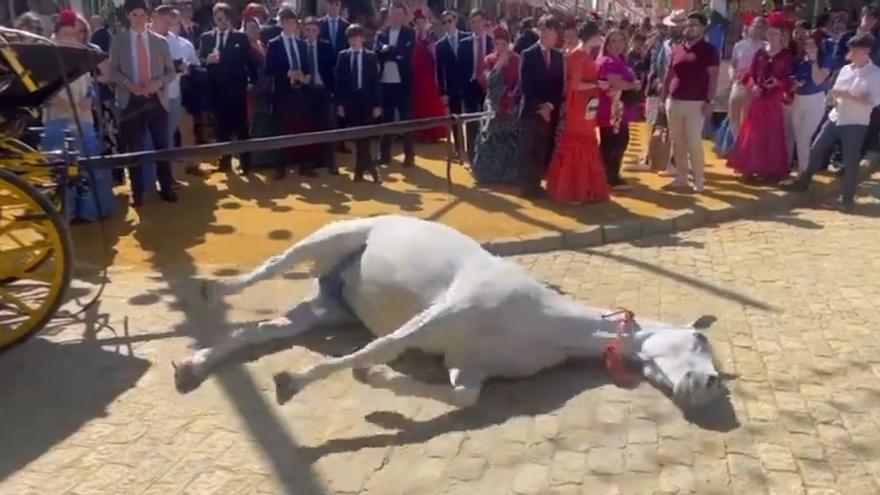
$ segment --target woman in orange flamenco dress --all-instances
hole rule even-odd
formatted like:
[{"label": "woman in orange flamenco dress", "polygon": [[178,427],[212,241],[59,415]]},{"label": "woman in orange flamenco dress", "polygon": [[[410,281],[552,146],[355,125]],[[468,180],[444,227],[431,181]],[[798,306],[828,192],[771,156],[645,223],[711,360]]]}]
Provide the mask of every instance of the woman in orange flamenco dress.
[{"label": "woman in orange flamenco dress", "polygon": [[547,181],[548,193],[553,202],[575,204],[608,201],[610,194],[600,153],[597,131],[596,111],[601,87],[598,77],[599,71],[591,53],[602,42],[598,24],[589,20],[580,27],[578,34],[580,45],[566,56],[567,77],[563,127],[548,170]]},{"label": "woman in orange flamenco dress", "polygon": [[[416,37],[413,53],[413,100],[412,104],[413,112],[413,118],[417,119],[442,116],[446,114],[446,109],[440,98],[439,89],[436,78],[436,64],[434,50],[434,45],[437,40],[431,31],[427,18],[421,9],[417,9],[413,16],[415,25]],[[444,126],[417,131],[416,136],[420,142],[435,142],[447,137],[448,131]]]}]

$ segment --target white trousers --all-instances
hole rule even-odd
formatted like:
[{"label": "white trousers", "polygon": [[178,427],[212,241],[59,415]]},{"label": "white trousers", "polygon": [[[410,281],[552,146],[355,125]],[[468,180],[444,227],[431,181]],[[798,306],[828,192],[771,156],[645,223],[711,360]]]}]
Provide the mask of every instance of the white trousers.
[{"label": "white trousers", "polygon": [[703,101],[695,101],[675,100],[670,98],[666,101],[669,135],[672,145],[676,169],[676,185],[688,185],[688,172],[692,173],[695,188],[701,190],[704,185],[704,173],[705,161],[702,134],[705,119],[702,112]]},{"label": "white trousers", "polygon": [[807,169],[812,139],[821,122],[826,110],[826,97],[824,92],[807,95],[795,95],[792,107],[792,120],[798,163],[798,171],[803,172]]}]

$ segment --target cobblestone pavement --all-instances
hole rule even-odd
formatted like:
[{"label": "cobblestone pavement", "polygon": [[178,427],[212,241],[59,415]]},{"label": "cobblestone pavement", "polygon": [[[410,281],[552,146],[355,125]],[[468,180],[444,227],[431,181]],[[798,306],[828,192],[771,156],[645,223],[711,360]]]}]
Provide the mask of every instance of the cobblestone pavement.
[{"label": "cobblestone pavement", "polygon": [[[4,494],[312,494],[636,494],[669,493],[880,494],[880,335],[876,305],[880,291],[880,186],[875,182],[865,191],[873,194],[854,216],[818,208],[578,252],[563,251],[515,258],[536,274],[582,300],[610,307],[624,305],[641,314],[682,322],[708,312],[719,318],[709,335],[731,391],[729,404],[687,418],[662,394],[646,384],[632,391],[615,388],[600,371],[574,363],[527,380],[490,384],[476,408],[458,411],[431,399],[400,396],[356,382],[349,373],[339,373],[306,389],[284,408],[274,405],[270,383],[273,370],[299,368],[320,359],[320,353],[346,352],[364,341],[355,328],[305,338],[295,347],[248,364],[233,365],[185,397],[173,392],[170,360],[184,357],[194,345],[212,343],[239,323],[275,315],[306,290],[306,282],[293,275],[254,288],[215,312],[196,305],[190,271],[179,268],[155,274],[118,270],[99,305],[72,324],[60,322],[45,335],[0,356],[0,492]],[[437,378],[435,370],[416,357],[395,367],[424,379]]]}]

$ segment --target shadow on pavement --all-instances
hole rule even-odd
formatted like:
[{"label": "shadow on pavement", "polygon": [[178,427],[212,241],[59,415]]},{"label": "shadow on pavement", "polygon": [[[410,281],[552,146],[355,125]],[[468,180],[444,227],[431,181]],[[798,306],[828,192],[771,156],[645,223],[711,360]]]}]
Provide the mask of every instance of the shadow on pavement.
[{"label": "shadow on pavement", "polygon": [[92,343],[60,344],[37,337],[4,354],[0,360],[0,374],[3,378],[0,387],[0,475],[0,482],[33,461],[77,431],[87,422],[107,415],[107,407],[126,391],[133,387],[151,365],[146,360],[116,352],[108,351]]}]

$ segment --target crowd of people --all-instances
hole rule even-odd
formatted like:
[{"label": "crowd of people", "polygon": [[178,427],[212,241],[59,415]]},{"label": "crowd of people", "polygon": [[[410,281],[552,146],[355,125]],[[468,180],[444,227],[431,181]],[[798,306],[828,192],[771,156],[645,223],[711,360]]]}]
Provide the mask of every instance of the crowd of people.
[{"label": "crowd of people", "polygon": [[[73,84],[73,104],[63,91],[43,109],[43,147],[58,148],[76,120],[87,124],[80,147],[89,154],[158,149],[208,141],[209,128],[217,141],[327,130],[342,127],[491,110],[491,117],[451,136],[457,154],[467,157],[477,184],[515,183],[523,196],[576,204],[606,201],[614,191],[628,188],[620,170],[630,137],[630,123],[643,119],[668,137],[668,150],[657,154],[654,140],[634,172],[655,172],[671,177],[668,190],[697,193],[705,189],[703,141],[707,119],[713,116],[722,49],[706,40],[707,17],[701,12],[672,14],[660,23],[604,20],[594,13],[582,19],[563,19],[548,13],[536,19],[492,21],[481,9],[472,10],[464,20],[451,10],[436,15],[395,2],[384,11],[377,30],[346,20],[339,0],[325,0],[326,16],[301,18],[293,7],[284,4],[272,14],[261,4],[249,4],[240,15],[223,2],[212,5],[210,26],[194,21],[190,0],[174,0],[151,11],[143,0],[125,0],[128,29],[114,30],[99,16],[88,22],[76,12],[64,11],[55,19],[52,36],[60,43],[87,43],[109,53],[108,61]],[[843,203],[852,205],[859,161],[880,132],[876,107],[880,104],[880,70],[878,66],[878,12],[867,7],[852,32],[835,17],[820,21],[814,30],[803,20],[791,25],[778,13],[748,18],[745,36],[734,46],[730,66],[732,85],[727,121],[720,128],[729,165],[747,180],[781,180],[795,170],[800,174],[782,187],[803,190],[841,144],[844,178]],[[279,180],[294,166],[303,177],[315,177],[319,168],[338,175],[337,153],[351,153],[344,142],[240,155],[236,172],[248,175],[258,166],[273,167]],[[67,207],[72,218],[92,219],[113,213],[112,187],[127,180],[123,172],[94,172],[87,187],[73,191]],[[132,205],[137,208],[157,185],[160,199],[175,203],[179,186],[168,162],[128,169]],[[374,156],[369,138],[355,140],[354,181],[382,182],[378,166],[391,162],[393,137],[385,135]],[[415,142],[447,139],[445,127],[401,135],[405,169],[415,165]],[[18,28],[38,32],[42,26],[27,13],[18,20]],[[224,155],[219,161],[219,171],[233,173],[233,158]],[[205,174],[204,169],[189,167],[190,174]]]}]

